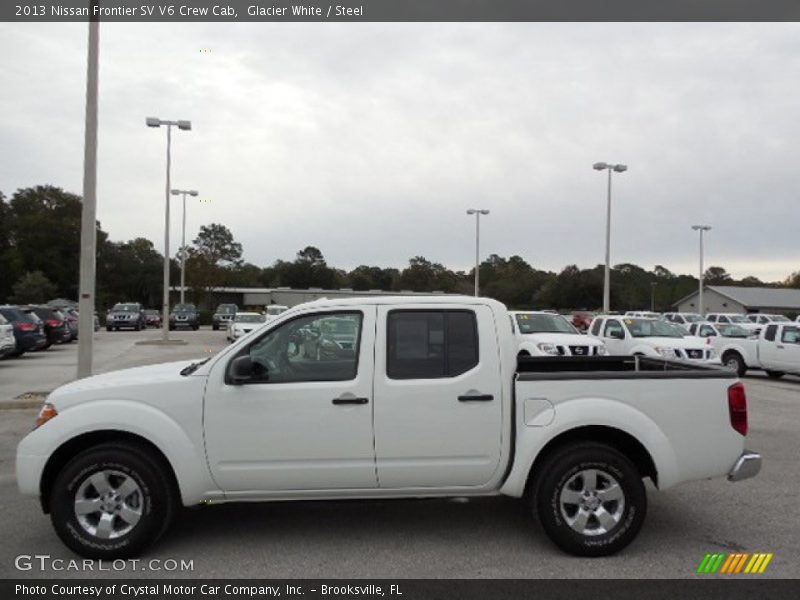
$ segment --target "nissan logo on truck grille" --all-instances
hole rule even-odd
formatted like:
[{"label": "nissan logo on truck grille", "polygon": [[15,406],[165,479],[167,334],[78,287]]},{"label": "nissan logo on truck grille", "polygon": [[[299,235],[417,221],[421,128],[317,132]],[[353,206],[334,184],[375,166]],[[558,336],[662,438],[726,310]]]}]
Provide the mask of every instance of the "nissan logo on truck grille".
[{"label": "nissan logo on truck grille", "polygon": [[688,349],[687,351],[686,349],[687,356],[692,359],[702,359],[703,357],[703,350],[692,349]]},{"label": "nissan logo on truck grille", "polygon": [[580,355],[578,356],[588,355],[588,347],[584,346],[570,346],[570,350],[573,355]]}]

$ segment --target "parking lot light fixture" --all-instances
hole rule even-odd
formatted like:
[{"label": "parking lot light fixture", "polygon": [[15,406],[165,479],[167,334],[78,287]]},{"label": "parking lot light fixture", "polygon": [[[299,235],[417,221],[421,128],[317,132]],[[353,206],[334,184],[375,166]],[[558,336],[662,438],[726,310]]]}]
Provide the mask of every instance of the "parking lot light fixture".
[{"label": "parking lot light fixture", "polygon": [[693,225],[692,229],[699,232],[699,279],[698,300],[699,314],[703,317],[705,313],[704,312],[703,292],[704,284],[704,256],[703,233],[712,229],[711,226],[703,225]]},{"label": "parking lot light fixture", "polygon": [[603,313],[608,314],[610,307],[610,233],[611,211],[611,180],[612,172],[622,173],[628,169],[627,165],[621,164],[612,164],[604,162],[595,162],[592,169],[600,171],[606,170],[608,173],[607,196],[606,242],[605,255],[604,285],[603,296]]},{"label": "parking lot light fixture", "polygon": [[181,305],[185,302],[185,262],[186,246],[185,242],[186,220],[186,196],[189,195],[193,197],[197,197],[199,193],[195,190],[184,190],[172,189],[171,191],[172,195],[182,195],[183,199],[182,204],[182,240],[180,252],[181,266],[180,300]]},{"label": "parking lot light fixture", "polygon": [[171,156],[171,130],[173,126],[185,131],[191,130],[191,122],[186,120],[166,120],[155,117],[146,117],[146,126],[156,128],[166,125],[167,135],[165,205],[165,234],[163,288],[162,325],[162,337],[165,342],[169,341],[169,291],[170,269],[169,238],[170,205],[169,198],[171,189],[170,180]]},{"label": "parking lot light fixture", "polygon": [[476,242],[475,246],[476,250],[476,255],[474,285],[474,295],[479,297],[479,272],[480,256],[479,247],[480,225],[480,215],[487,215],[491,212],[486,209],[469,209],[465,212],[469,215],[476,215]]}]

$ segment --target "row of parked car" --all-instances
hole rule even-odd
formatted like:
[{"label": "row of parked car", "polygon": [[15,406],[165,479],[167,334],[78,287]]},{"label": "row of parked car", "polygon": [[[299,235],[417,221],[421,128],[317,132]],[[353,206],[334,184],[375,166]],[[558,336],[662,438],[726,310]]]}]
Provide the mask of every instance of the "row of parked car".
[{"label": "row of parked car", "polygon": [[[75,308],[67,306],[31,305],[1,305],[0,310],[0,358],[18,357],[27,352],[45,350],[55,344],[70,343],[78,339],[78,331],[79,313]],[[96,314],[94,320],[94,330],[100,326]]]},{"label": "row of parked car", "polygon": [[624,314],[595,315],[585,331],[579,331],[568,319],[554,311],[512,311],[511,318],[521,356],[594,356],[617,355],[649,356],[710,365],[722,365],[743,375],[749,370],[764,370],[769,377],[778,378],[787,373],[800,374],[800,322],[794,322],[783,315],[764,314],[742,315],[731,313],[712,313],[705,316],[691,313],[655,313],[647,311],[630,311]]},{"label": "row of parked car", "polygon": [[[162,317],[160,311],[156,309],[146,309],[138,302],[123,302],[115,304],[106,314],[106,331],[117,331],[127,329],[138,331],[153,327],[162,327]],[[188,328],[196,331],[200,326],[199,312],[194,304],[180,303],[175,305],[169,314],[169,329]]]}]

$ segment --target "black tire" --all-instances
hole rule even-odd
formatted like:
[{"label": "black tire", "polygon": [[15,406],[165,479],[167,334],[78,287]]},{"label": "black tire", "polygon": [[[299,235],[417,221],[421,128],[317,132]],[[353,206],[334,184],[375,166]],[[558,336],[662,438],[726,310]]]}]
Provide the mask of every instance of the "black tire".
[{"label": "black tire", "polygon": [[212,330],[216,331],[219,330],[219,325],[215,323],[213,324],[212,325]]},{"label": "black tire", "polygon": [[742,358],[737,352],[728,352],[723,355],[722,360],[723,364],[735,372],[740,377],[744,376],[747,370],[747,367]]},{"label": "black tire", "polygon": [[784,372],[770,370],[766,370],[766,373],[769,378],[774,379],[779,379],[784,376]]},{"label": "black tire", "polygon": [[110,332],[112,331],[112,327],[111,326],[107,326],[106,329],[109,333]]},{"label": "black tire", "polygon": [[[637,535],[644,521],[647,507],[647,496],[641,475],[631,461],[612,447],[600,443],[582,442],[556,449],[537,469],[539,474],[534,482],[532,498],[532,506],[549,538],[562,550],[573,555],[591,557],[611,555],[626,547]],[[574,513],[570,514],[573,505],[562,505],[561,500],[562,491],[574,489],[574,485],[581,480],[581,472],[597,471],[597,491],[602,492],[609,488],[612,480],[616,481],[622,493],[622,500],[610,500],[600,503],[606,513],[619,514],[615,524],[604,532],[582,533],[574,529],[567,521],[568,517],[577,516],[581,508],[574,504]],[[589,516],[585,525],[590,529],[601,529],[601,524],[596,516]],[[588,497],[587,501],[599,502]]]},{"label": "black tire", "polygon": [[[123,443],[106,443],[85,450],[72,459],[57,475],[53,485],[50,500],[52,524],[64,544],[83,557],[97,559],[129,558],[137,555],[157,540],[167,529],[175,512],[176,496],[169,477],[158,459],[146,450],[136,445]],[[100,538],[85,530],[78,520],[75,510],[75,498],[82,484],[92,475],[104,471],[110,471],[123,474],[135,481],[141,492],[138,505],[141,510],[141,517],[131,530],[115,538]],[[119,517],[115,517],[115,523],[123,525]]]}]

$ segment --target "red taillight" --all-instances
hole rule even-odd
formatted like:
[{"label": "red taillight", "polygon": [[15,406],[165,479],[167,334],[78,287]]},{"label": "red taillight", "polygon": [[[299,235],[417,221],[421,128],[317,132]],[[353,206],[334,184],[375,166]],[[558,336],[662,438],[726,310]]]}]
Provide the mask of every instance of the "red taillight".
[{"label": "red taillight", "polygon": [[46,324],[52,327],[58,327],[61,325],[61,321],[52,319],[46,320]]},{"label": "red taillight", "polygon": [[748,431],[747,407],[745,389],[743,383],[736,383],[728,388],[728,400],[731,425],[741,435],[746,436]]},{"label": "red taillight", "polygon": [[18,323],[18,327],[20,331],[35,331],[37,328],[36,324],[31,322],[25,321]]}]

